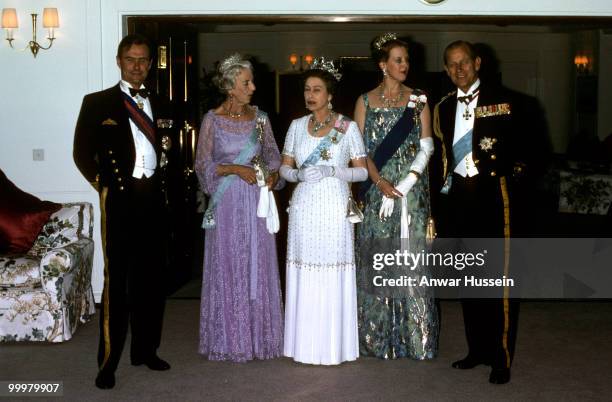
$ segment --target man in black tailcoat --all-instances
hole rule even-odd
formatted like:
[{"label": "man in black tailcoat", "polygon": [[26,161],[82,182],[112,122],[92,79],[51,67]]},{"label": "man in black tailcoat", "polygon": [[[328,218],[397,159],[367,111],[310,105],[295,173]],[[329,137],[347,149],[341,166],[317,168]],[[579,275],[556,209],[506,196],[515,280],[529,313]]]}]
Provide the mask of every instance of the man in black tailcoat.
[{"label": "man in black tailcoat", "polygon": [[[529,127],[521,118],[509,92],[491,82],[481,82],[478,75],[481,62],[472,44],[464,41],[457,41],[448,45],[444,54],[445,70],[456,88],[437,104],[434,111],[434,130],[442,145],[443,178],[437,218],[439,237],[458,238],[500,239],[497,243],[502,258],[492,264],[490,275],[494,278],[511,277],[510,267],[512,259],[509,246],[510,237],[525,235],[526,195],[523,185],[525,174],[529,172]],[[492,298],[462,298],[462,305],[468,349],[467,357],[452,364],[456,369],[470,369],[481,364],[492,366],[489,381],[496,384],[507,383],[510,379],[510,369],[514,353],[519,303],[511,298],[508,287],[496,288]]]},{"label": "man in black tailcoat", "polygon": [[96,386],[103,389],[113,388],[115,383],[114,375],[123,349],[129,325],[131,332],[130,356],[132,365],[145,365],[152,370],[168,370],[170,365],[158,357],[156,351],[160,344],[165,298],[163,271],[166,260],[166,223],[165,168],[173,123],[169,110],[155,94],[149,92],[143,84],[151,67],[151,47],[146,37],[135,34],[124,37],[119,45],[116,60],[121,72],[121,81],[111,88],[84,96],[75,132],[73,155],[76,164],[83,175],[99,192],[100,199],[103,246],[105,251],[104,287],[102,301],[98,357],[99,371],[95,381]]}]

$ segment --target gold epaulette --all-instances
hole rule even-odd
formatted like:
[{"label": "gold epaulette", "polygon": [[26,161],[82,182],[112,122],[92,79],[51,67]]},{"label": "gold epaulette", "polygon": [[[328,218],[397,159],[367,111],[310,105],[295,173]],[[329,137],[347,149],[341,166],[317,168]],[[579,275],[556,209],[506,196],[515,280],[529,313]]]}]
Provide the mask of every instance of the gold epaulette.
[{"label": "gold epaulette", "polygon": [[455,95],[457,91],[455,90],[450,92],[441,99],[434,107],[433,126],[434,133],[441,142],[441,148],[443,167],[443,178],[446,178],[448,168],[448,164],[446,154],[446,149],[443,134],[440,127],[439,110],[439,105],[443,102],[450,97]]}]

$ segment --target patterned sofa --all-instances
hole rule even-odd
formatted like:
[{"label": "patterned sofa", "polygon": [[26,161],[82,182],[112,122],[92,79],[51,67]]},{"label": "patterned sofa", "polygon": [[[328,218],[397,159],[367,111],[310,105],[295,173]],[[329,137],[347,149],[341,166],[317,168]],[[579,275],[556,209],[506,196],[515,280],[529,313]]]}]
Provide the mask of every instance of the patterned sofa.
[{"label": "patterned sofa", "polygon": [[95,312],[95,308],[91,280],[94,246],[92,238],[93,226],[93,211],[91,203],[65,203],[60,210],[52,214],[35,241],[33,247],[24,255],[0,255],[0,342],[25,341],[37,341],[62,342],[71,339],[78,325],[89,320]]}]

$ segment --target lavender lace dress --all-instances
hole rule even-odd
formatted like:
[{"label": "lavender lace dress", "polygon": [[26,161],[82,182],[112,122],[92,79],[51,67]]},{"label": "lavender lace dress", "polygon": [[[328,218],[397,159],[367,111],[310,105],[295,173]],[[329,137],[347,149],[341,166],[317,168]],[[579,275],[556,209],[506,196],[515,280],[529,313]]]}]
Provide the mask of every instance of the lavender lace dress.
[{"label": "lavender lace dress", "polygon": [[[203,282],[201,299],[199,352],[211,360],[224,360],[243,362],[254,359],[267,359],[280,356],[283,343],[283,328],[280,284],[275,239],[266,229],[266,220],[256,216],[256,212],[260,189],[255,185],[249,185],[236,175],[229,188],[224,192],[216,210],[216,228],[206,230],[205,237]],[[244,147],[255,126],[255,121],[235,121],[215,114],[210,110],[204,117],[200,130],[195,168],[202,189],[209,195],[214,193],[222,177],[215,174],[216,167],[220,164],[231,164]],[[279,152],[267,120],[263,145],[257,144],[258,149],[271,170],[278,170],[280,163]]]}]

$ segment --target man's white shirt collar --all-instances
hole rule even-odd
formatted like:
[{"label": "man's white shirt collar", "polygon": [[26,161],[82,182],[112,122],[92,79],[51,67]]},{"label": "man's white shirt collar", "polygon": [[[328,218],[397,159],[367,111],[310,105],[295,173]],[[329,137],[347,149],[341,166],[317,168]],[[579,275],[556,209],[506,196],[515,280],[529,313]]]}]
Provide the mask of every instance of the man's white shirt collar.
[{"label": "man's white shirt collar", "polygon": [[463,92],[460,88],[457,88],[457,96],[466,96],[474,91],[480,84],[480,79],[478,78],[470,87],[468,91],[467,92]]}]

